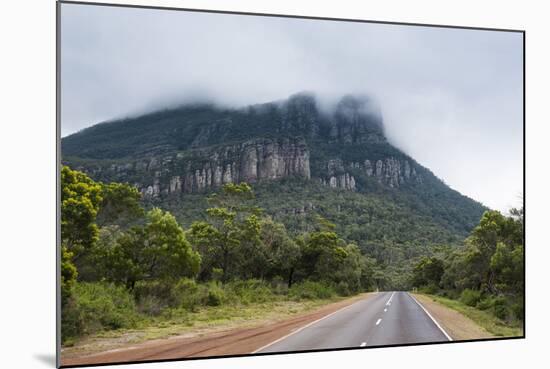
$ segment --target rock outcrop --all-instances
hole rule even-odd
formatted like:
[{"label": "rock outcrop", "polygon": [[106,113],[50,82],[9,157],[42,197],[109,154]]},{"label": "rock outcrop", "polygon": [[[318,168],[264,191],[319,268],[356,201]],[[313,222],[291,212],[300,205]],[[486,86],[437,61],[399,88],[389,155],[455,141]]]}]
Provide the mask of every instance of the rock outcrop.
[{"label": "rock outcrop", "polygon": [[[123,164],[113,164],[106,168],[96,168],[93,174],[116,178],[122,182],[131,178],[150,178],[149,183],[134,183],[141,191],[145,197],[156,197],[162,194],[189,193],[199,192],[218,187],[224,184],[243,182],[254,183],[261,180],[273,180],[293,176],[310,179],[310,154],[303,139],[256,139],[239,144],[227,146],[211,150],[199,150],[190,154],[179,154],[175,156],[156,157]],[[80,169],[90,172],[85,167]]]},{"label": "rock outcrop", "polygon": [[421,183],[423,178],[419,175],[418,176],[415,166],[407,160],[402,159],[400,160],[393,157],[389,157],[384,159],[372,160],[366,160],[363,162],[365,173],[368,177],[375,177],[380,182],[392,187],[398,187],[403,184],[408,182],[415,181]]},{"label": "rock outcrop", "polygon": [[392,157],[388,157],[383,159],[373,160],[365,159],[363,163],[357,162],[343,163],[341,159],[332,159],[327,162],[327,175],[319,179],[320,183],[329,187],[355,191],[356,189],[356,179],[354,173],[362,173],[367,177],[372,177],[382,184],[393,188],[397,188],[404,184],[413,182],[422,183],[422,177],[418,174],[414,164],[405,159],[399,159]]},{"label": "rock outcrop", "polygon": [[344,164],[341,159],[331,159],[327,162],[326,169],[326,176],[320,178],[320,183],[327,186],[331,188],[335,188],[353,191],[357,190],[356,189],[356,181],[353,175],[346,171]]}]

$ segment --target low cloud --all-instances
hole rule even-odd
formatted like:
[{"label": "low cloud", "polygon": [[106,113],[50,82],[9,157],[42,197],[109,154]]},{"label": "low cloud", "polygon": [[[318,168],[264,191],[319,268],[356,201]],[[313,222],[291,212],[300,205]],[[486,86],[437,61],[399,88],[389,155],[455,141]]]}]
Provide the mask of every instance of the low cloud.
[{"label": "low cloud", "polygon": [[517,196],[522,194],[523,167],[522,94],[522,35],[517,33],[434,28],[203,13],[88,6],[73,4],[62,4],[62,136],[102,121],[138,114],[177,104],[207,100],[225,106],[242,106],[281,99],[303,90],[314,91],[324,106],[329,106],[343,94],[372,95],[381,106],[389,139],[457,190],[493,208],[503,210],[518,203]]}]

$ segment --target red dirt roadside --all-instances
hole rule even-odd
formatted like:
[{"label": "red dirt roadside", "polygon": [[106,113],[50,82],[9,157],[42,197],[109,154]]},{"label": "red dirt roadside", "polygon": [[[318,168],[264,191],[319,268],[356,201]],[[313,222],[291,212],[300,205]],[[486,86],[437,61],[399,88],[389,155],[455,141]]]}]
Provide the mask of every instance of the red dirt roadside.
[{"label": "red dirt roadside", "polygon": [[134,361],[141,361],[214,356],[248,354],[282,337],[303,326],[360,300],[369,298],[372,294],[362,294],[355,297],[326,305],[317,310],[272,323],[249,328],[238,328],[214,333],[199,337],[175,337],[150,341],[139,344],[85,356],[64,358],[62,353],[61,362],[63,366]]}]

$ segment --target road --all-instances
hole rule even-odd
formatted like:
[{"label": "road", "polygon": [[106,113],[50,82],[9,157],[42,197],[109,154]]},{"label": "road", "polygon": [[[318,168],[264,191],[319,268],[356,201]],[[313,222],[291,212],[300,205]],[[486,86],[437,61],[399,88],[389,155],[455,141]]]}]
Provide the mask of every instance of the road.
[{"label": "road", "polygon": [[450,340],[421,306],[406,292],[380,292],[356,297],[327,305],[309,313],[301,314],[288,319],[252,327],[244,327],[231,330],[223,330],[204,335],[192,336],[182,336],[151,341],[92,354],[75,355],[71,357],[62,354],[62,364],[66,366],[108,363],[232,355],[240,355],[259,352],[277,352],[387,345],[428,342],[441,342]]},{"label": "road", "polygon": [[408,292],[380,292],[371,298],[359,301],[298,329],[283,337],[262,347],[254,352],[260,353],[358,347],[405,344],[428,342],[443,342],[452,340],[421,305]]}]

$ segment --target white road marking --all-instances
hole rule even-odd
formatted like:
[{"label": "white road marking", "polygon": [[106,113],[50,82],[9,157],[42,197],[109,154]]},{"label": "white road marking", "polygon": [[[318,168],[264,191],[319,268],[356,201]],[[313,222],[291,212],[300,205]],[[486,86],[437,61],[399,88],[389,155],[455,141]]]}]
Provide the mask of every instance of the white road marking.
[{"label": "white road marking", "polygon": [[385,307],[384,312],[387,312],[387,308],[386,309]]},{"label": "white road marking", "polygon": [[367,343],[366,342],[362,342],[360,345],[360,347],[365,347]]},{"label": "white road marking", "polygon": [[424,311],[430,318],[434,323],[441,331],[446,337],[449,341],[453,341],[453,340],[450,336],[440,325],[432,316],[424,307],[421,303],[416,300],[410,293],[406,293],[424,310]]},{"label": "white road marking", "polygon": [[379,325],[382,320],[383,319],[379,318],[376,323],[376,325]]},{"label": "white road marking", "polygon": [[296,334],[304,329],[309,327],[323,320],[352,306],[366,300],[362,299],[361,300],[337,310],[321,318],[307,324],[293,331],[286,335],[251,352],[251,354],[257,353],[258,352],[266,348],[287,338],[295,334]]},{"label": "white road marking", "polygon": [[393,291],[390,297],[386,303],[386,306],[390,306],[394,295],[395,294],[395,290],[394,293]]}]

